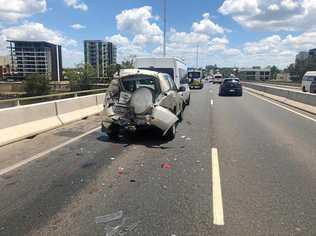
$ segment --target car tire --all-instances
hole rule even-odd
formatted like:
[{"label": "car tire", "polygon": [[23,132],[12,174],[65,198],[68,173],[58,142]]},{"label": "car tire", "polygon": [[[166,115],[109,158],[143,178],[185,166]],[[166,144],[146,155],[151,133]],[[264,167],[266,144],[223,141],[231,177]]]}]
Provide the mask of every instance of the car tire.
[{"label": "car tire", "polygon": [[172,127],[171,126],[165,135],[165,139],[169,141],[173,140],[175,138],[176,132],[176,124],[173,124]]},{"label": "car tire", "polygon": [[119,135],[119,127],[116,125],[112,125],[110,131],[106,134],[108,135],[110,139],[117,139]]},{"label": "car tire", "polygon": [[239,96],[241,97],[243,94],[243,92],[240,92],[236,95]]}]

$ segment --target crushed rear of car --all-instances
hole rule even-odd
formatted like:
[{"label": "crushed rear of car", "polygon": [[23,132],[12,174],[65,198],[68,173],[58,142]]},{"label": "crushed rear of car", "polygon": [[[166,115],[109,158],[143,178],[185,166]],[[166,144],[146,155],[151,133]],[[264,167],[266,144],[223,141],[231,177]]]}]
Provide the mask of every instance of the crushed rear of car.
[{"label": "crushed rear of car", "polygon": [[[165,91],[164,86],[168,78],[164,80],[167,75],[155,72],[144,70],[131,69],[131,70],[123,70],[120,76],[111,81],[111,83],[106,94],[104,109],[102,116],[102,131],[107,133],[110,138],[116,138],[121,130],[125,130],[130,132],[134,132],[139,129],[146,129],[152,127],[156,127],[162,131],[162,135],[169,139],[173,139],[175,135],[176,124],[182,113],[182,108],[180,102],[183,103],[181,96],[169,95],[170,91]],[[175,97],[182,100],[175,100]]]}]

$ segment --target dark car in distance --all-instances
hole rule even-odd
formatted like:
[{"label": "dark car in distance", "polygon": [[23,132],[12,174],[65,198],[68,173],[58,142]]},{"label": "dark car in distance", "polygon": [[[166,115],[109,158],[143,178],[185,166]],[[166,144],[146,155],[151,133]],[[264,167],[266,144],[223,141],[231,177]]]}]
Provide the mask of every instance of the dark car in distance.
[{"label": "dark car in distance", "polygon": [[242,96],[242,87],[239,79],[237,78],[225,78],[220,86],[219,91],[219,96],[225,96],[229,95]]}]

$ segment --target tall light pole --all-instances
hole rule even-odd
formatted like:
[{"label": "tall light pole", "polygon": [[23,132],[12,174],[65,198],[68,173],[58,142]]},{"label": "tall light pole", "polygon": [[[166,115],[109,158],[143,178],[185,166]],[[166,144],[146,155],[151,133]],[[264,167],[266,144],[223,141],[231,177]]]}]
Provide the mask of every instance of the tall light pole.
[{"label": "tall light pole", "polygon": [[196,52],[196,68],[198,68],[199,64],[199,45],[197,45]]},{"label": "tall light pole", "polygon": [[164,20],[163,18],[164,25],[163,28],[164,26],[163,33],[163,56],[166,57],[166,10],[167,12],[166,0],[163,0],[163,16]]}]

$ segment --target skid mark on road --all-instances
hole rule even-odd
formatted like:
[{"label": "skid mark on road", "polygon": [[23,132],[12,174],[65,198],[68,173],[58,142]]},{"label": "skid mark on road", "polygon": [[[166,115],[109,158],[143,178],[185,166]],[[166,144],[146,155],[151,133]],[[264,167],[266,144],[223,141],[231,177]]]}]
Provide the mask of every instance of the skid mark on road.
[{"label": "skid mark on road", "polygon": [[220,172],[218,156],[218,152],[217,148],[212,148],[212,183],[213,203],[213,224],[216,225],[224,225],[224,214],[223,209],[222,192],[221,187]]}]

